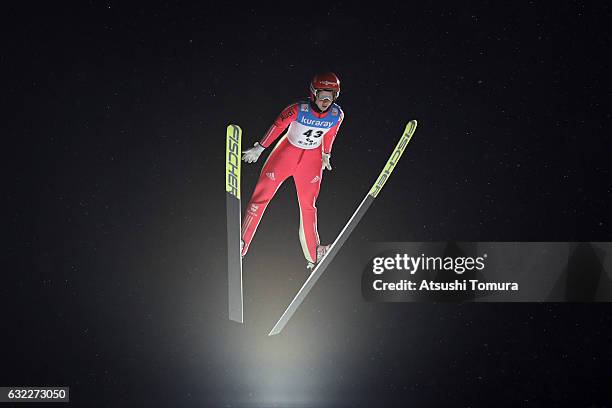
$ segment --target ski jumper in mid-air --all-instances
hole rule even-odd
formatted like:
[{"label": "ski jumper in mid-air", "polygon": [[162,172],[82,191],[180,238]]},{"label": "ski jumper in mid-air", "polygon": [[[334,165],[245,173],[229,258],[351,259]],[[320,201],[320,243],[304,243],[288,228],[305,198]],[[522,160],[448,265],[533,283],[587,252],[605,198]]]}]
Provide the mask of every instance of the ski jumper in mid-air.
[{"label": "ski jumper in mid-air", "polygon": [[254,147],[244,152],[243,161],[251,163],[257,161],[263,150],[268,147],[288,128],[286,133],[275,146],[265,163],[246,210],[242,223],[242,257],[246,254],[252,239],[268,204],[280,186],[288,177],[293,176],[297,192],[300,210],[299,238],[309,268],[313,268],[327,252],[329,245],[321,245],[317,229],[317,213],[316,202],[321,185],[323,169],[331,170],[330,160],[332,147],[339,128],[344,118],[343,110],[335,102],[340,92],[340,82],[337,76],[331,72],[314,76],[310,84],[309,101],[293,103],[283,110],[260,141],[255,143]]}]

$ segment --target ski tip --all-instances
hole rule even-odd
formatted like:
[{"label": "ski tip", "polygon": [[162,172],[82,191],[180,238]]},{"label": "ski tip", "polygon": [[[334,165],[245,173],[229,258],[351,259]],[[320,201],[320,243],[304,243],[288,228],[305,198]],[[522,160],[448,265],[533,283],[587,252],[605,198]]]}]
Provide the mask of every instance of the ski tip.
[{"label": "ski tip", "polygon": [[412,136],[412,133],[413,135],[415,131],[417,126],[417,120],[413,119],[414,120],[410,120],[406,125],[404,133],[406,135]]}]

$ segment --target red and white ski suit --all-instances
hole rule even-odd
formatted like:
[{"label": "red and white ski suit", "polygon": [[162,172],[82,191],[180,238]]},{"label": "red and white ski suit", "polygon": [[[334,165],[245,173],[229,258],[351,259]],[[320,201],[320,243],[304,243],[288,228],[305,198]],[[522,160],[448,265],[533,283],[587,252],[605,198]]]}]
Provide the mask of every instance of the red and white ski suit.
[{"label": "red and white ski suit", "polygon": [[286,107],[280,114],[260,142],[261,146],[268,147],[288,128],[287,132],[276,145],[266,161],[247,207],[242,224],[242,237],[244,245],[241,255],[245,255],[266,208],[280,186],[288,177],[293,176],[297,192],[300,209],[299,235],[305,257],[310,262],[317,262],[316,249],[320,243],[317,228],[317,211],[316,204],[322,177],[322,153],[330,153],[339,128],[344,118],[344,114],[340,107],[334,103],[324,112],[320,113],[308,102],[299,102]]}]

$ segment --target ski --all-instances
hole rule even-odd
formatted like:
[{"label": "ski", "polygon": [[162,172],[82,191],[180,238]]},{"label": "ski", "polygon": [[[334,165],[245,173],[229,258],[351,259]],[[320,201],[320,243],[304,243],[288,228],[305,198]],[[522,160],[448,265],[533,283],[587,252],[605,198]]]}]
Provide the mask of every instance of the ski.
[{"label": "ski", "polygon": [[403,134],[393,152],[373,186],[351,217],[335,240],[326,254],[316,266],[309,277],[293,299],[283,314],[270,332],[269,336],[279,334],[283,329],[296,311],[316,282],[320,278],[355,228],[379,193],[395,167],[416,129],[417,125],[417,120],[412,120],[407,124]]},{"label": "ski", "polygon": [[241,206],[240,195],[241,141],[242,131],[240,127],[236,125],[229,125],[227,128],[226,141],[226,198],[227,220],[227,236],[228,248],[227,250],[229,319],[241,323],[243,322],[243,289],[242,276],[241,239]]}]

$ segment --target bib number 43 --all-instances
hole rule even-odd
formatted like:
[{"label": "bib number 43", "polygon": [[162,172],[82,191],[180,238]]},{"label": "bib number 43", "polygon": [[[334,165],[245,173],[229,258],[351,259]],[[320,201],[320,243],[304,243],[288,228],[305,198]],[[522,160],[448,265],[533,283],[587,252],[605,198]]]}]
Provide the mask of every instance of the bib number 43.
[{"label": "bib number 43", "polygon": [[[306,136],[306,140],[309,142],[312,142],[313,140],[309,138],[311,137],[315,138],[319,138],[323,135],[323,131],[319,130],[314,132],[313,129],[310,129],[302,134],[305,136]],[[313,136],[313,131],[314,133],[314,135]]]}]

